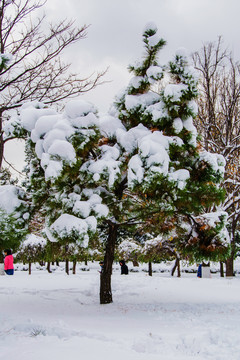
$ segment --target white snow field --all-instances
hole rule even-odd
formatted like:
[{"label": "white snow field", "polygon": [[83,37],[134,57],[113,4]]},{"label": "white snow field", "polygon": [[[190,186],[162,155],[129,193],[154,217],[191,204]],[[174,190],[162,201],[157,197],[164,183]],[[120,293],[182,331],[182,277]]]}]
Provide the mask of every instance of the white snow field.
[{"label": "white snow field", "polygon": [[132,272],[127,276],[120,276],[119,266],[115,265],[112,278],[113,303],[108,305],[99,305],[99,267],[97,263],[90,265],[90,271],[78,271],[76,275],[66,275],[64,271],[59,269],[50,274],[46,271],[34,270],[30,276],[26,271],[15,271],[15,276],[0,276],[0,359],[35,360],[98,359],[113,360],[186,360],[190,359],[201,360],[240,360],[240,275],[233,278],[221,278],[216,273],[209,279],[198,279],[195,274],[183,274],[181,278],[170,277],[169,273],[154,273],[151,278],[144,272]]}]

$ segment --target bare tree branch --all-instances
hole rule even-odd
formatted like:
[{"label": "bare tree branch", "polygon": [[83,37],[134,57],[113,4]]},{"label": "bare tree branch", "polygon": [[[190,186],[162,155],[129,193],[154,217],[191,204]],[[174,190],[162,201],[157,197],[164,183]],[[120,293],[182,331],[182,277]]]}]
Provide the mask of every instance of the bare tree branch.
[{"label": "bare tree branch", "polygon": [[64,99],[74,97],[91,90],[101,83],[106,70],[91,74],[85,78],[70,72],[70,64],[65,64],[61,61],[60,57],[67,48],[81,40],[86,38],[88,26],[76,27],[74,21],[65,19],[55,24],[46,23],[46,16],[43,14],[37,17],[39,10],[43,9],[45,1],[37,0],[16,0],[12,1],[0,0],[0,44],[1,54],[12,54],[12,61],[8,67],[1,69],[0,73],[1,77],[0,90],[1,95],[0,106],[0,168],[3,157],[4,147],[4,142],[2,134],[2,122],[7,119],[5,115],[6,111],[20,107],[25,101],[39,101],[49,104],[58,103]]},{"label": "bare tree branch", "polygon": [[9,167],[10,167],[21,176],[24,177],[25,175],[21,172],[16,169],[12,164],[7,161],[5,157],[4,156],[4,160]]},{"label": "bare tree branch", "polygon": [[234,61],[231,55],[224,47],[220,36],[217,42],[205,44],[201,50],[193,55],[194,64],[200,75],[200,80],[199,84],[200,96],[198,100],[199,112],[196,123],[199,132],[202,136],[205,148],[210,151],[222,154],[226,161],[224,187],[226,191],[226,197],[223,205],[223,209],[228,212],[228,216],[231,226],[231,233],[232,241],[234,241],[234,235],[238,225],[240,202],[239,192],[240,188],[240,165],[239,161],[240,151],[240,65]]}]

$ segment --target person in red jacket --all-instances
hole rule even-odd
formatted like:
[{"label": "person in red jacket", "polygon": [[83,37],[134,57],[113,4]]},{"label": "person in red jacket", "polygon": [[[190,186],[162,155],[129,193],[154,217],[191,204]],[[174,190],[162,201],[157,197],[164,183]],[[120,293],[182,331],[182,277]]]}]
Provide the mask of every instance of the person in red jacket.
[{"label": "person in red jacket", "polygon": [[7,249],[5,250],[4,251],[5,256],[4,263],[4,270],[7,275],[12,275],[14,274],[14,270],[13,261],[14,261],[11,250]]}]

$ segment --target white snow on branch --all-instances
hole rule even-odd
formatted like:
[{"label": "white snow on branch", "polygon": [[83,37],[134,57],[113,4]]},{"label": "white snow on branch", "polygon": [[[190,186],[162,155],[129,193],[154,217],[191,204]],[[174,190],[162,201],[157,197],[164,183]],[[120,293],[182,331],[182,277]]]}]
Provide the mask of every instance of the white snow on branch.
[{"label": "white snow on branch", "polygon": [[82,243],[83,248],[88,246],[88,238],[87,234],[89,226],[87,222],[84,220],[72,215],[68,214],[62,214],[50,227],[51,233],[52,231],[54,236],[56,232],[56,234],[61,238],[70,238],[76,236],[76,234],[78,234],[84,239]]},{"label": "white snow on branch", "polygon": [[13,185],[3,185],[1,186],[0,187],[0,208],[8,214],[10,214],[14,212],[23,202],[23,201],[19,199],[19,192],[23,192],[20,188]]}]

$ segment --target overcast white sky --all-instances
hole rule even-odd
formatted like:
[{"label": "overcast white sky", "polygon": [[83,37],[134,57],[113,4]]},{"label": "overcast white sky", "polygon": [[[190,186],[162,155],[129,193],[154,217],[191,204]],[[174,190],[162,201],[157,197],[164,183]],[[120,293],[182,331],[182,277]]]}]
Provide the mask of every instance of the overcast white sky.
[{"label": "overcast white sky", "polygon": [[[223,36],[225,46],[233,52],[235,60],[240,60],[240,0],[234,0],[66,0],[48,0],[45,6],[45,11],[49,21],[56,21],[63,18],[76,19],[76,26],[90,25],[86,39],[82,40],[65,54],[68,61],[72,63],[72,69],[84,75],[89,74],[94,71],[110,68],[105,78],[110,82],[99,87],[90,93],[85,94],[84,98],[94,103],[101,111],[107,111],[117,92],[127,85],[129,77],[127,69],[128,64],[140,57],[143,51],[142,40],[142,31],[146,23],[153,22],[157,25],[159,35],[167,41],[166,47],[160,54],[160,62],[165,63],[172,56],[177,48],[184,47],[191,52],[199,50],[205,41],[216,41],[219,35]],[[10,161],[14,159],[15,166],[21,168],[20,162],[16,158],[16,151],[11,151],[10,145],[6,156]]]},{"label": "overcast white sky", "polygon": [[167,41],[167,45],[160,55],[160,61],[165,62],[171,57],[177,48],[184,47],[191,51],[199,50],[205,41],[215,41],[219,35],[223,36],[224,42],[234,53],[235,59],[240,58],[239,32],[240,28],[240,0],[84,0],[48,0],[46,7],[47,16],[51,19],[57,19],[64,17],[76,19],[76,25],[90,24],[87,38],[79,42],[74,48],[74,54],[69,51],[69,58],[80,73],[89,73],[93,70],[104,69],[109,66],[109,70],[106,79],[112,82],[102,86],[92,94],[84,95],[89,99],[95,102],[101,110],[107,110],[116,92],[127,84],[129,77],[127,70],[128,64],[140,57],[143,50],[141,34],[145,24],[153,21],[158,27],[159,35]]}]

